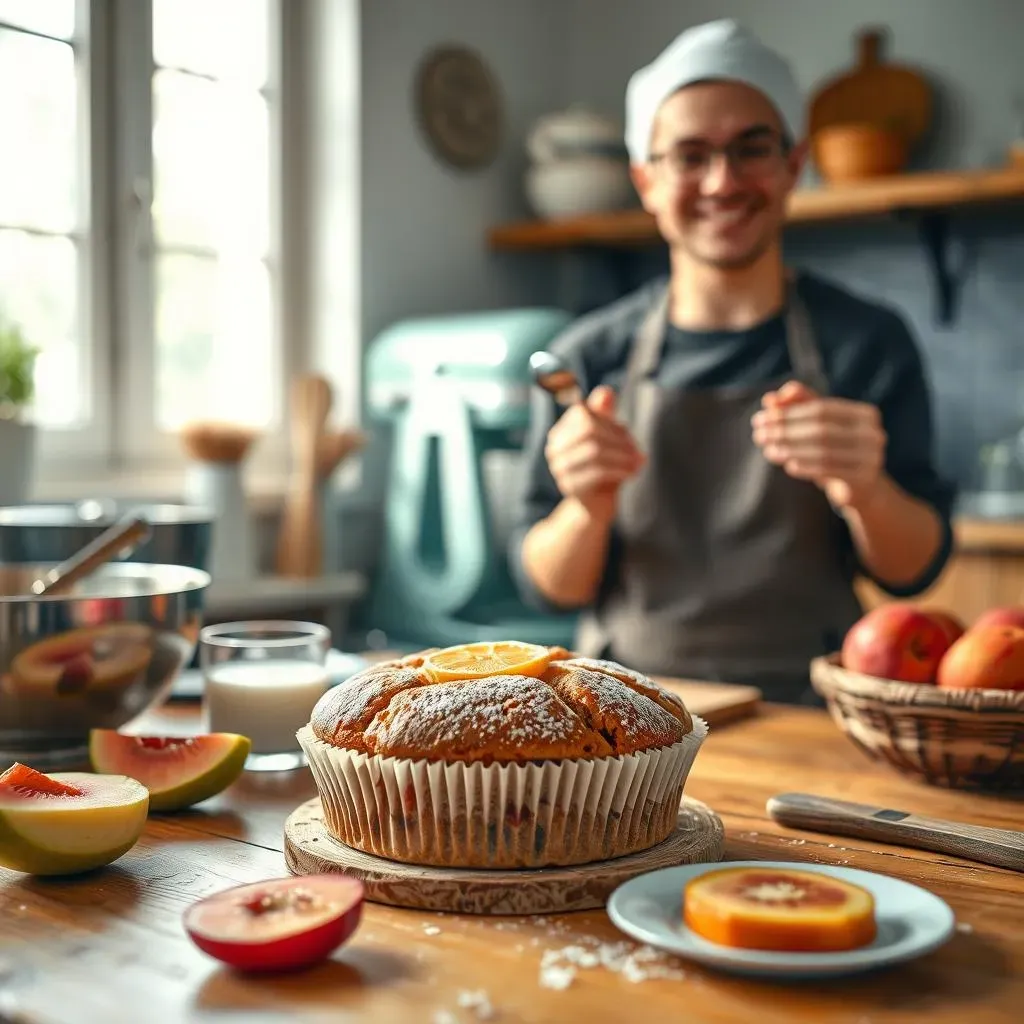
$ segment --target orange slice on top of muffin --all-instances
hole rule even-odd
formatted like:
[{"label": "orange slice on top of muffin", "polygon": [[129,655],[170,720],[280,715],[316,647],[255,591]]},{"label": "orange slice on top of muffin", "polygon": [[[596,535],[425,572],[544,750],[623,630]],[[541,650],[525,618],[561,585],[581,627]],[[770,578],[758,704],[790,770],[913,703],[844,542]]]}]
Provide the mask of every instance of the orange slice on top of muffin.
[{"label": "orange slice on top of muffin", "polygon": [[484,678],[502,675],[516,675],[541,678],[552,660],[552,650],[543,646],[516,641],[470,643],[450,647],[431,653],[423,660],[422,671],[434,682],[445,682]]}]

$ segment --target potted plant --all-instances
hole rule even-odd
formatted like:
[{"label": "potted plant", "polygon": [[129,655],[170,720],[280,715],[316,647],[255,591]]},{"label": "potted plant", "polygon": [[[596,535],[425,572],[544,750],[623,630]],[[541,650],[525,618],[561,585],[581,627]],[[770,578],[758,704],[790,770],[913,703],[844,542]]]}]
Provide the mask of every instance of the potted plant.
[{"label": "potted plant", "polygon": [[7,505],[27,502],[31,491],[35,461],[36,435],[35,423],[28,422],[25,415],[34,395],[34,373],[38,349],[28,342],[20,326],[0,316],[0,504]]}]

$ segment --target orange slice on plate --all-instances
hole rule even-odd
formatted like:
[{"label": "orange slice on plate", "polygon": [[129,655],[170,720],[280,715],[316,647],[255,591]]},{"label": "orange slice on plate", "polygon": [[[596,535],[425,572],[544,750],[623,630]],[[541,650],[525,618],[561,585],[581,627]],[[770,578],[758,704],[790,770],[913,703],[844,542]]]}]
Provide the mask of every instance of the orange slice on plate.
[{"label": "orange slice on plate", "polygon": [[515,641],[470,643],[447,648],[431,653],[423,662],[422,669],[434,682],[455,681],[501,675],[520,675],[540,677],[547,668],[551,660],[551,654],[547,647]]},{"label": "orange slice on plate", "polygon": [[714,870],[691,880],[683,889],[683,915],[686,925],[695,933],[712,942],[731,947],[792,952],[831,952],[855,949],[873,942],[876,932],[874,896],[864,888],[819,872],[790,869],[745,867]]}]

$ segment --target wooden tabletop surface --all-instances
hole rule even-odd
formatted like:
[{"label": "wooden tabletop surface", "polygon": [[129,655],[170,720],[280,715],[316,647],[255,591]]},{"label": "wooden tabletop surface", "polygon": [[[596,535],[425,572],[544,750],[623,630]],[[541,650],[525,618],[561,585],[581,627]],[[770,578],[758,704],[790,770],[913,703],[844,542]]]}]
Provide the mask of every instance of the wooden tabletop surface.
[{"label": "wooden tabletop surface", "polygon": [[[36,879],[0,870],[0,1020],[61,1024],[222,1020],[259,1021],[363,1021],[393,1024],[464,1024],[484,1020],[531,1024],[686,1020],[693,1024],[801,1022],[972,1024],[1019,1021],[1024,999],[1024,875],[909,849],[782,829],[765,818],[765,802],[774,792],[810,791],[997,826],[1021,827],[1024,801],[926,789],[864,759],[819,710],[766,706],[757,716],[714,729],[698,758],[687,792],[718,811],[727,829],[726,859],[778,859],[844,865],[879,871],[923,885],[949,901],[958,919],[957,932],[947,945],[922,959],[877,974],[827,982],[771,983],[734,978],[666,955],[651,957],[616,929],[602,910],[547,918],[478,918],[417,912],[367,904],[361,927],[331,961],[294,976],[240,978],[193,947],[181,928],[181,914],[193,900],[239,883],[283,875],[282,826],[287,813],[315,792],[305,769],[277,777],[249,775],[198,811],[152,818],[140,843],[112,867],[74,881]],[[551,988],[545,965],[569,966],[573,946],[603,952],[607,966],[577,967],[567,988]],[[179,725],[196,721],[192,709],[177,712]]]}]

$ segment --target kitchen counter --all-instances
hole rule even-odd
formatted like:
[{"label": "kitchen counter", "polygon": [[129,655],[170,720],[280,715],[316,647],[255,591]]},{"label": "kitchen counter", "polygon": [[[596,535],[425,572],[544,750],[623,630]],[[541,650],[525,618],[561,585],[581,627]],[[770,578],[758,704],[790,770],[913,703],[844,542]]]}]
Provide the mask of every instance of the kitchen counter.
[{"label": "kitchen counter", "polygon": [[963,516],[958,516],[953,520],[957,551],[1004,551],[1009,553],[1024,554],[1024,519],[991,519]]},{"label": "kitchen counter", "polygon": [[[955,547],[946,568],[938,580],[927,592],[909,599],[910,603],[947,610],[957,615],[966,623],[972,622],[983,612],[993,607],[1024,604],[1024,519],[999,519],[961,514],[954,517]],[[866,579],[858,579],[856,586],[861,602],[867,608],[890,602],[892,598]]]},{"label": "kitchen counter", "polygon": [[[192,901],[235,884],[285,875],[282,828],[286,815],[315,792],[308,772],[244,777],[230,789],[193,812],[152,817],[140,843],[113,866],[74,880],[38,880],[0,869],[0,1017],[44,1024],[139,1021],[156,1024],[218,1020],[387,1022],[391,1024],[466,1024],[486,1020],[524,1024],[686,1019],[693,1024],[836,1024],[840,1022],[970,1024],[1018,1021],[1024,998],[1024,875],[946,856],[782,828],[765,817],[765,800],[783,790],[804,790],[993,826],[1020,827],[1021,801],[928,788],[871,761],[839,734],[823,710],[766,706],[753,717],[714,729],[698,758],[686,792],[718,812],[726,827],[726,859],[780,859],[874,870],[923,885],[951,903],[959,925],[948,945],[918,960],[877,974],[827,982],[768,983],[727,976],[663,954],[646,960],[601,910],[551,917],[501,918],[423,913],[367,903],[360,930],[328,963],[291,976],[241,978],[195,949],[181,928],[181,914]],[[602,966],[571,965],[570,947],[607,952]],[[569,987],[552,987],[541,961],[569,965]],[[167,713],[196,718],[194,707]]]}]

